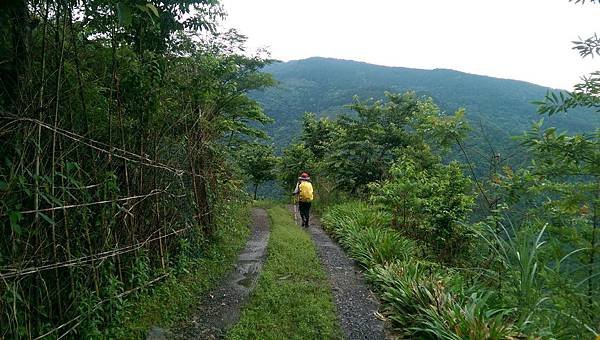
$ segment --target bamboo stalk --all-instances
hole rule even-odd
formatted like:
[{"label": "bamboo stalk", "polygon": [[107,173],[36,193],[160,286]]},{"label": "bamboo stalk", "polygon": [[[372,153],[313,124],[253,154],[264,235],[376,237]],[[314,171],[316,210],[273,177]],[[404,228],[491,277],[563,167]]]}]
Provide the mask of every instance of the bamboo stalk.
[{"label": "bamboo stalk", "polygon": [[[594,200],[592,204],[593,213],[592,224],[592,237],[590,243],[590,249],[588,277],[588,305],[589,311],[593,313],[593,295],[595,290],[594,287],[594,269],[595,259],[597,232],[599,221],[598,210],[598,206],[600,203],[600,181],[598,178],[596,181],[598,187],[594,195]],[[593,319],[594,315],[589,316]]]},{"label": "bamboo stalk", "polygon": [[[67,21],[63,18],[62,33],[60,44],[60,55],[58,63],[58,69],[56,82],[55,103],[55,107],[53,123],[55,129],[58,127],[58,115],[60,106],[62,73],[64,64],[65,38],[66,32],[66,25]],[[52,137],[51,168],[51,196],[53,200],[55,197],[55,183],[56,161],[56,154],[57,134],[55,130]],[[51,219],[53,222],[51,225],[52,240],[54,261],[58,261],[56,231],[56,222],[55,211],[51,210]],[[57,294],[59,317],[62,318],[62,298],[60,292],[60,282],[58,270],[55,270],[55,278],[57,290]],[[60,19],[60,6],[57,2],[56,16],[57,26],[58,27]]]},{"label": "bamboo stalk", "polygon": [[[161,230],[159,229],[159,249],[160,253],[161,265],[162,269],[166,269],[165,262],[163,244],[163,240],[160,238],[161,234]],[[159,197],[155,195],[155,225],[160,225],[161,221],[160,214]],[[154,142],[154,158],[158,160],[158,148],[156,140]],[[154,188],[157,188],[157,176],[156,171],[153,171],[153,184]]]},{"label": "bamboo stalk", "polygon": [[[68,262],[72,259],[71,245],[69,222],[67,209],[62,209],[63,216],[63,220],[65,236],[66,244],[66,256]],[[65,185],[65,181],[64,176],[61,176],[61,183],[62,187],[61,192],[61,198],[64,203],[65,197],[65,192],[66,190]],[[73,292],[75,289],[75,285],[73,272],[71,268],[69,268],[70,287]],[[65,173],[63,163],[61,165],[61,172]],[[62,145],[60,148],[62,149]]]}]

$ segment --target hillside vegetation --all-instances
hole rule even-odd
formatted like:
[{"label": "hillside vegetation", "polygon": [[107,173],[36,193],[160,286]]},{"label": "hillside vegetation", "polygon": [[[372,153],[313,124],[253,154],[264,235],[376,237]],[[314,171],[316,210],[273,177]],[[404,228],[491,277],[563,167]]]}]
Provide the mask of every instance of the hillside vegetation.
[{"label": "hillside vegetation", "polygon": [[[591,125],[587,132],[569,134],[537,123],[520,133],[516,142],[530,161],[516,167],[493,155],[482,164],[470,157],[466,146],[473,143],[468,115],[463,109],[445,113],[432,98],[410,91],[403,93],[385,93],[382,100],[355,100],[347,107],[349,111],[330,118],[325,114],[304,114],[300,136],[284,149],[279,172],[283,187],[291,187],[296,180],[298,168],[310,172],[318,194],[317,207],[324,212],[324,226],[363,267],[385,306],[385,314],[405,337],[438,339],[585,338],[600,334],[600,265],[598,261],[600,214],[600,125]],[[573,112],[573,108],[597,109],[600,105],[597,97],[589,95],[600,88],[596,81],[578,85],[575,92],[545,96],[541,91],[537,111],[551,119],[559,112],[568,111],[571,117],[581,116],[592,121],[588,113]],[[457,151],[464,156],[464,162],[448,155]],[[574,131],[580,120],[573,118],[574,124],[566,124]]]},{"label": "hillside vegetation", "polygon": [[[432,100],[418,98],[413,92],[402,94],[387,94],[385,99],[377,102],[355,102],[351,107],[355,114],[340,116],[334,120],[305,115],[300,140],[284,149],[279,173],[284,187],[290,187],[296,180],[296,168],[310,171],[317,194],[317,207],[324,212],[324,225],[355,260],[361,264],[385,305],[385,313],[399,332],[410,338],[455,339],[505,339],[525,337],[567,337],[584,338],[600,333],[600,265],[598,261],[600,217],[600,128],[589,134],[566,135],[537,125],[522,135],[519,142],[532,160],[527,166],[517,168],[506,165],[493,168],[483,177],[475,176],[472,163],[445,162],[445,156],[454,146],[468,143],[468,125],[461,109],[451,116],[443,115]],[[549,102],[539,107],[543,110],[554,104]]]},{"label": "hillside vegetation", "polygon": [[[270,73],[278,82],[277,86],[258,92],[252,92],[251,96],[264,106],[265,112],[276,120],[268,129],[277,145],[284,146],[295,136],[299,136],[304,112],[315,112],[320,116],[334,117],[341,113],[351,112],[346,107],[356,95],[362,100],[383,98],[384,92],[400,93],[413,90],[420,96],[432,97],[442,110],[451,114],[459,108],[466,108],[466,118],[473,129],[469,143],[477,145],[490,155],[489,142],[504,155],[517,145],[510,137],[521,133],[541,118],[536,112],[536,106],[531,102],[542,99],[550,89],[526,82],[475,75],[447,69],[424,70],[398,67],[387,67],[352,61],[316,57],[307,59],[270,64],[263,71]],[[547,125],[574,133],[587,131],[600,124],[600,118],[589,109],[577,109],[567,115],[546,116]]]}]

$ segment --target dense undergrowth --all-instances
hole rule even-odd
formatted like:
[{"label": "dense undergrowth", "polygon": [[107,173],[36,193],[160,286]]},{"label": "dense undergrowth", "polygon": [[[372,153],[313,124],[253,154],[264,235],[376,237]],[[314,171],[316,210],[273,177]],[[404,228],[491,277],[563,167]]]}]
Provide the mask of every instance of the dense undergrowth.
[{"label": "dense undergrowth", "polygon": [[151,290],[142,293],[135,297],[131,302],[127,302],[119,312],[120,318],[105,333],[106,337],[127,339],[144,338],[153,325],[168,329],[179,321],[188,318],[204,294],[211,290],[233,267],[238,254],[245,244],[249,233],[249,213],[248,204],[242,203],[232,205],[218,216],[217,231],[212,242],[206,242],[200,249],[180,258],[181,265],[173,270],[169,279]]},{"label": "dense undergrowth", "polygon": [[[181,274],[202,269],[194,260],[212,258],[202,252],[220,249],[221,227],[231,222],[221,220],[222,213],[229,214],[232,203],[244,196],[245,177],[239,165],[244,163],[239,151],[247,144],[261,143],[267,136],[259,127],[272,121],[246,92],[273,85],[272,77],[259,71],[270,62],[262,51],[250,55],[244,45],[246,38],[232,29],[225,31],[218,26],[225,13],[218,1],[208,0],[179,1],[116,1],[94,0],[72,1],[24,1],[0,2],[0,225],[4,229],[0,242],[0,338],[109,338],[120,335],[110,327],[124,319],[137,329],[135,318],[161,319],[148,316],[159,308],[139,301],[150,288],[167,280],[165,295],[179,301],[198,288],[176,287]],[[124,314],[131,303],[137,311]],[[172,314],[163,306],[160,313]]]},{"label": "dense undergrowth", "polygon": [[409,337],[448,339],[492,339],[529,337],[554,338],[585,338],[593,335],[593,325],[586,325],[577,318],[588,311],[580,310],[584,301],[565,292],[565,287],[555,281],[561,277],[556,271],[560,263],[545,263],[540,253],[544,251],[545,230],[533,233],[523,232],[507,237],[500,237],[483,226],[476,231],[479,235],[474,251],[451,266],[441,263],[424,243],[403,237],[399,231],[390,227],[391,216],[384,208],[360,202],[350,202],[331,207],[323,218],[323,226],[335,236],[348,253],[366,269],[366,276],[373,285],[384,304],[386,314],[398,331]]}]

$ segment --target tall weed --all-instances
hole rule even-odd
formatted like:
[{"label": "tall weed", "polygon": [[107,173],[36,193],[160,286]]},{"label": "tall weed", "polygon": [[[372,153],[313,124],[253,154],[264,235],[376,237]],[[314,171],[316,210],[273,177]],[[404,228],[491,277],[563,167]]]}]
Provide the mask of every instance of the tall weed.
[{"label": "tall weed", "polygon": [[542,282],[539,273],[545,267],[539,256],[541,247],[545,244],[543,237],[546,226],[536,233],[527,228],[517,231],[511,226],[510,232],[503,223],[498,223],[501,233],[497,233],[493,228],[489,227],[487,235],[481,235],[502,265],[502,271],[498,276],[498,284],[505,298],[504,304],[514,307],[516,312],[518,325],[523,329],[532,329],[533,317],[547,299],[542,288]]},{"label": "tall weed", "polygon": [[363,203],[354,202],[333,207],[323,218],[325,228],[333,233],[340,243],[348,252],[351,257],[367,268],[377,264],[383,264],[399,260],[406,260],[417,251],[415,242],[402,237],[394,231],[386,227],[389,222],[389,215]]},{"label": "tall weed", "polygon": [[458,301],[454,299],[450,299],[442,308],[422,308],[421,325],[412,328],[414,331],[428,334],[437,339],[450,339],[454,340],[467,339],[510,339],[522,336],[509,320],[511,311],[508,309],[496,309],[487,302],[492,293],[483,291],[471,294],[465,301]]},{"label": "tall weed", "polygon": [[[323,219],[325,228],[333,234],[352,257],[367,269],[366,276],[375,287],[379,296],[384,303],[385,313],[395,326],[409,337],[455,339],[489,339],[506,338],[521,334],[513,323],[514,309],[501,307],[499,294],[474,282],[469,282],[457,271],[419,257],[420,249],[416,241],[405,238],[396,231],[387,227],[390,222],[389,216],[373,207],[357,201],[332,207]],[[536,262],[530,258],[536,254],[530,254],[520,257],[526,266]],[[509,246],[502,248],[494,248],[509,254]]]}]

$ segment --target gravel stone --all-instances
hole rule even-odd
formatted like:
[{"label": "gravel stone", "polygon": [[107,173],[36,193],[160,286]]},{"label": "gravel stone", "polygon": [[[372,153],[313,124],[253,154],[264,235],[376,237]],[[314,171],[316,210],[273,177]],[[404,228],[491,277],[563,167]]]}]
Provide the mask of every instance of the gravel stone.
[{"label": "gravel stone", "polygon": [[[375,296],[370,290],[360,270],[354,261],[350,259],[338,245],[324,232],[318,219],[311,216],[308,230],[316,246],[318,255],[327,273],[333,294],[337,313],[345,339],[385,339],[386,337],[383,321],[376,317],[379,306],[379,302]],[[299,225],[299,219],[295,213],[296,221]],[[294,212],[294,206],[289,207]]]}]

